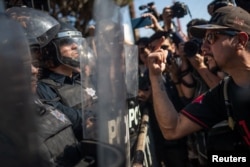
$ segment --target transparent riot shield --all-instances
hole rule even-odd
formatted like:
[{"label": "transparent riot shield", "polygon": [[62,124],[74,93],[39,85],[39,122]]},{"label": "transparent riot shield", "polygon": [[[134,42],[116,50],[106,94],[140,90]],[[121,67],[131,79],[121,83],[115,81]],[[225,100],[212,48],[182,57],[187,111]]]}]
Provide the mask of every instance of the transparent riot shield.
[{"label": "transparent riot shield", "polygon": [[125,63],[125,78],[127,93],[127,98],[129,98],[136,97],[138,93],[138,49],[136,45],[124,44]]},{"label": "transparent riot shield", "polygon": [[[118,164],[118,166],[127,166],[129,158],[129,138],[128,117],[126,101],[125,67],[125,60],[123,42],[123,28],[121,24],[120,7],[115,4],[113,0],[96,0],[93,13],[96,24],[95,30],[94,43],[95,47],[93,49],[93,43],[88,45],[88,49],[84,59],[81,60],[81,74],[82,78],[83,94],[85,93],[87,97],[91,96],[91,100],[86,100],[87,98],[83,95],[83,129],[84,139],[93,139],[99,141],[99,142],[108,144],[112,148],[118,148],[119,152],[119,157],[123,159],[122,163]],[[97,147],[98,161],[100,166],[105,163],[106,159],[110,159],[113,155],[101,147]],[[109,166],[117,164],[114,159],[113,164],[109,164]]]},{"label": "transparent riot shield", "polygon": [[84,52],[84,53],[80,60],[81,81],[82,89],[81,93],[82,97],[82,103],[83,123],[83,139],[91,139],[98,140],[96,116],[97,116],[97,106],[98,102],[97,89],[97,79],[96,66],[97,60],[93,50],[90,46],[89,41],[87,38],[83,44]]},{"label": "transparent riot shield", "polygon": [[[125,77],[127,93],[127,105],[128,109],[127,111],[129,116],[128,119],[130,139],[130,158],[131,164],[135,165],[134,161],[138,161],[139,157],[141,157],[143,163],[144,155],[144,151],[146,140],[147,130],[143,129],[140,128],[141,122],[141,113],[139,107],[139,103],[137,98],[138,92],[138,49],[136,45],[132,45],[126,44],[124,45],[125,59],[125,69],[126,73]],[[139,138],[138,136],[140,132],[140,131],[144,134]]]},{"label": "transparent riot shield", "polygon": [[2,0],[0,0],[0,12],[4,12],[5,8],[4,5],[4,1]]},{"label": "transparent riot shield", "polygon": [[130,147],[130,162],[132,166],[141,167],[145,167],[154,166],[155,164],[152,159],[155,157],[153,153],[151,144],[152,144],[150,133],[149,124],[149,117],[148,112],[150,111],[141,108],[140,103],[138,99],[138,90],[139,84],[138,77],[139,79],[138,72],[138,45],[130,45],[126,44],[124,47],[125,55],[126,73],[125,77],[126,81],[127,95],[127,102],[129,118],[128,121],[129,121]]},{"label": "transparent riot shield", "polygon": [[12,19],[8,18],[4,14],[0,14],[0,20],[1,24],[0,29],[0,70],[1,74],[0,91],[1,92],[0,99],[0,115],[1,119],[0,124],[0,162],[1,166],[10,166],[14,167],[21,166],[37,166],[37,164],[43,165],[39,161],[38,154],[36,149],[37,145],[36,140],[32,134],[36,131],[35,127],[34,112],[32,103],[31,88],[31,64],[30,60],[31,56],[29,51],[28,42],[20,25]]}]

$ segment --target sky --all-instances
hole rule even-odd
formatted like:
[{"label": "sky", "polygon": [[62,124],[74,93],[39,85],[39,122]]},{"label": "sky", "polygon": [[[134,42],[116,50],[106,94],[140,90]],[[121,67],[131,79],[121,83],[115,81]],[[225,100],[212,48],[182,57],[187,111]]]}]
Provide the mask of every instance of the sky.
[{"label": "sky", "polygon": [[[190,11],[191,15],[191,16],[188,14],[184,16],[185,17],[179,19],[181,24],[182,30],[186,35],[186,25],[191,19],[198,18],[202,18],[208,20],[209,20],[210,16],[207,11],[207,5],[213,0],[179,0],[180,1],[178,2],[182,2],[187,5]],[[155,5],[159,14],[161,14],[164,7],[167,6],[172,6],[174,0],[139,0],[134,0],[134,6],[136,14],[136,17],[140,17],[141,14],[147,10],[140,10],[138,9],[140,5],[148,4],[150,2],[154,2]],[[139,30],[140,36],[148,36],[152,35],[153,31],[148,29],[142,28]],[[174,18],[174,21],[176,21],[176,18]],[[177,0],[175,0],[175,1],[179,1]]]}]

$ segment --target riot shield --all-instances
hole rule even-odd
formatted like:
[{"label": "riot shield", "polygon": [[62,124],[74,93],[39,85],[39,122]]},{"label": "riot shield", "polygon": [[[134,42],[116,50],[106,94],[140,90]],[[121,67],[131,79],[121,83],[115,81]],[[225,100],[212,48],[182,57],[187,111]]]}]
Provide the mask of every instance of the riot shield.
[{"label": "riot shield", "polygon": [[136,45],[134,45],[124,44],[125,63],[125,78],[127,93],[127,98],[136,97],[138,93],[138,49]]},{"label": "riot shield", "polygon": [[[97,94],[96,88],[97,90],[97,86],[96,59],[96,55],[94,55],[93,51],[88,42],[84,42],[83,45],[84,51],[84,55],[80,57],[80,63],[81,81],[82,89],[81,93],[82,97],[82,102],[83,122],[83,138],[86,139],[91,139],[98,140],[97,131],[96,115],[97,111],[97,103],[98,99]],[[88,40],[86,39],[86,41],[90,41]]]},{"label": "riot shield", "polygon": [[4,1],[2,0],[0,0],[0,12],[4,12],[5,7],[4,6]]},{"label": "riot shield", "polygon": [[[115,4],[113,0],[96,0],[94,7],[94,13],[93,13],[96,24],[94,40],[95,46],[96,49],[91,49],[88,44],[88,51],[83,61],[81,59],[81,71],[83,90],[82,94],[86,93],[89,95],[94,94],[97,96],[92,96],[92,100],[87,100],[86,96],[83,96],[83,119],[84,139],[93,139],[108,144],[110,147],[119,148],[121,151],[120,155],[124,162],[118,166],[128,166],[125,161],[129,161],[129,140],[128,117],[126,101],[125,69],[124,49],[123,44],[123,30],[120,19],[120,7]],[[101,147],[97,147],[98,161],[100,163],[99,167],[108,158],[113,156],[106,151]],[[126,153],[126,159],[124,156]]]},{"label": "riot shield", "polygon": [[132,166],[143,167],[141,166],[147,167],[151,166],[155,166],[155,162],[153,161],[154,157],[152,146],[152,138],[150,132],[149,123],[149,119],[148,110],[143,109],[140,107],[140,103],[138,99],[138,90],[139,84],[138,77],[139,79],[138,72],[138,45],[131,45],[125,44],[124,46],[125,56],[126,74],[125,76],[127,92],[127,102],[129,118],[128,121],[129,121],[130,147],[130,159]]},{"label": "riot shield", "polygon": [[30,54],[27,40],[21,27],[18,23],[2,14],[0,14],[0,20],[1,24],[0,29],[0,64],[1,79],[0,86],[1,91],[0,100],[0,115],[1,119],[0,124],[0,162],[1,166],[10,166],[12,167],[25,166],[29,167],[34,166],[43,166],[41,162],[39,162],[38,154],[36,148],[36,139],[31,134],[35,132],[35,124],[33,107],[32,105],[30,80],[31,76],[31,69]]},{"label": "riot shield", "polygon": [[129,133],[130,145],[130,158],[133,159],[134,154],[136,146],[137,137],[139,132],[141,116],[141,114],[139,110],[139,106],[137,98],[138,90],[138,50],[136,45],[132,45],[126,44],[124,46],[125,66],[125,73],[126,93],[127,108],[128,118]]}]

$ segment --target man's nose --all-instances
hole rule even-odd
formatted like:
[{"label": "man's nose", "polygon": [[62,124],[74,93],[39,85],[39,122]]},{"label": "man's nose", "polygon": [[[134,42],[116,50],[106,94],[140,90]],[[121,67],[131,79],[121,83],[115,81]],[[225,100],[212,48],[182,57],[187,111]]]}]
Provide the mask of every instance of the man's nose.
[{"label": "man's nose", "polygon": [[79,46],[75,43],[72,43],[71,46],[72,49],[75,49]]}]

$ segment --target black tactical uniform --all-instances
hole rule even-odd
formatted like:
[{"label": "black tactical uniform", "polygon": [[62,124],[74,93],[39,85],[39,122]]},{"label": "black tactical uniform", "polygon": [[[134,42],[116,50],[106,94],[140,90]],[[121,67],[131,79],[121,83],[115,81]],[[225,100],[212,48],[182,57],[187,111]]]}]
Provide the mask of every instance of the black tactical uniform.
[{"label": "black tactical uniform", "polygon": [[81,160],[83,155],[80,144],[75,137],[73,132],[70,120],[62,113],[58,110],[51,106],[44,104],[42,104],[38,98],[35,102],[37,107],[36,114],[38,115],[37,120],[38,130],[37,134],[39,147],[39,150],[41,150],[42,158],[50,164],[50,166],[76,166],[74,165],[81,166],[88,164]]}]

